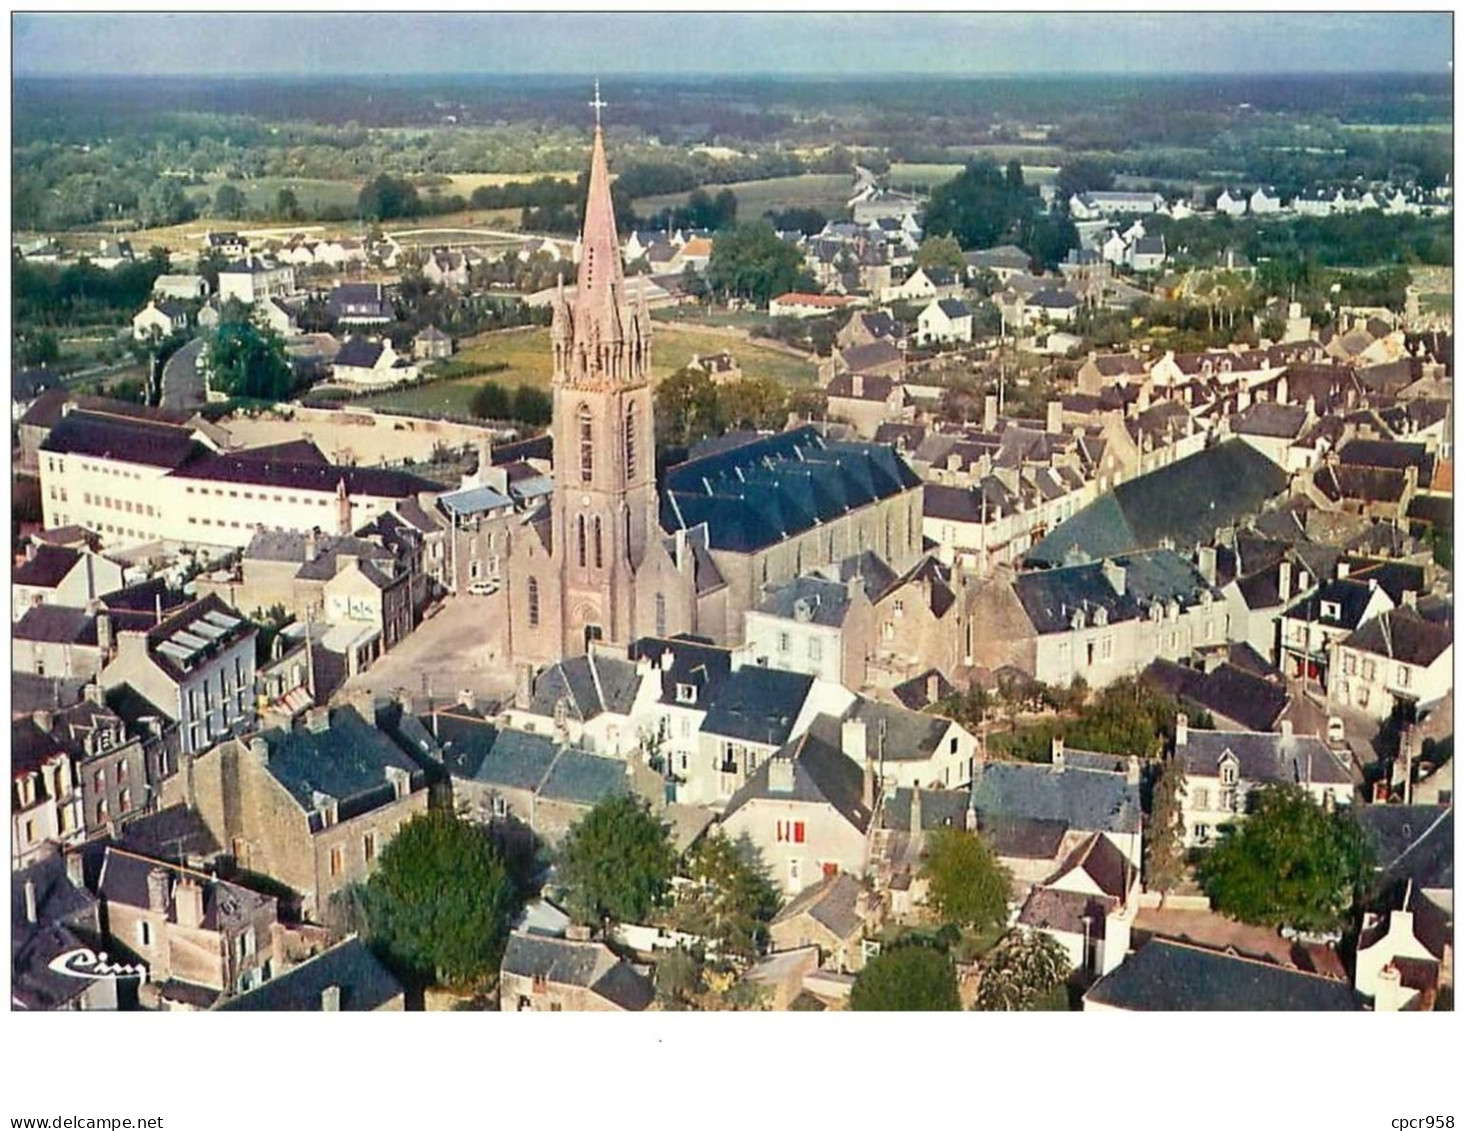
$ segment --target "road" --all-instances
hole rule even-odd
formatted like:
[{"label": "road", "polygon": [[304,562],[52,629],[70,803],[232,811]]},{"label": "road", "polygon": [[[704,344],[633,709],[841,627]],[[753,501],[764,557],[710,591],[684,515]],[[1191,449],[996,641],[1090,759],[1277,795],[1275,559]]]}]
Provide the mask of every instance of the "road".
[{"label": "road", "polygon": [[205,383],[197,363],[205,341],[200,337],[192,340],[176,351],[163,366],[160,407],[187,412],[206,404]]}]

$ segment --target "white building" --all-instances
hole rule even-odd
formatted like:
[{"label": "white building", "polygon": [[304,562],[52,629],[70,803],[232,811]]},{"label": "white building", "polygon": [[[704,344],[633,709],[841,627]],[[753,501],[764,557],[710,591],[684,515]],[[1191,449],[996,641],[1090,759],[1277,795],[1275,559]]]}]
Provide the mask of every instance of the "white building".
[{"label": "white building", "polygon": [[1379,613],[1334,645],[1334,656],[1330,665],[1329,699],[1337,704],[1358,709],[1379,720],[1387,719],[1396,709],[1412,713],[1436,703],[1452,690],[1452,635],[1449,626],[1424,619],[1417,611],[1408,606]]},{"label": "white building", "polygon": [[973,335],[972,312],[961,299],[945,298],[932,301],[917,317],[918,339],[921,343],[941,342],[971,342]]}]

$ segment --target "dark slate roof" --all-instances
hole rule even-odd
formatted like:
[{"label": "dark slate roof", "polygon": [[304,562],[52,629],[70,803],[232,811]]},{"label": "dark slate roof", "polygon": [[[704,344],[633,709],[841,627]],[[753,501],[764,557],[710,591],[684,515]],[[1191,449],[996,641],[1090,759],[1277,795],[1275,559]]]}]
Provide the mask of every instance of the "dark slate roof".
[{"label": "dark slate roof", "polygon": [[1069,829],[1068,821],[1063,819],[987,816],[978,818],[977,830],[998,857],[1033,860],[1051,860],[1055,858]]},{"label": "dark slate roof", "polygon": [[1066,874],[1076,869],[1086,874],[1105,895],[1123,900],[1136,879],[1136,868],[1109,838],[1098,833],[1093,833],[1077,846],[1060,866],[1058,875]]},{"label": "dark slate roof", "polygon": [[1076,308],[1079,304],[1079,298],[1071,292],[1049,288],[1040,291],[1027,300],[1028,304],[1051,309],[1069,309]]},{"label": "dark slate roof", "polygon": [[1221,759],[1228,753],[1237,759],[1239,777],[1246,782],[1290,784],[1306,783],[1352,785],[1349,767],[1318,737],[1303,735],[1284,735],[1246,731],[1208,731],[1189,727],[1186,744],[1176,746],[1176,756],[1182,758],[1186,774],[1209,777],[1219,776]]},{"label": "dark slate roof", "polygon": [[1362,1008],[1349,984],[1274,965],[1166,940],[1155,940],[1141,947],[1118,968],[1098,981],[1088,992],[1085,999],[1114,1008],[1142,1011],[1350,1011]]},{"label": "dark slate roof", "polygon": [[95,918],[96,898],[84,888],[73,884],[69,878],[64,857],[57,853],[12,874],[10,893],[12,931],[18,934],[26,927],[25,887],[28,882],[34,885],[37,925],[62,924],[85,927]]},{"label": "dark slate roof", "polygon": [[[845,717],[866,722],[869,749],[872,755],[894,762],[927,760],[937,752],[938,745],[951,725],[951,720],[864,697],[857,697]],[[883,726],[883,751],[881,736]]]},{"label": "dark slate roof", "polygon": [[483,757],[472,779],[486,784],[537,792],[561,750],[560,744],[551,736],[515,730],[503,730],[498,733],[490,751]]},{"label": "dark slate roof", "polygon": [[181,803],[128,822],[117,838],[120,846],[130,851],[162,860],[175,860],[195,858],[208,858],[221,852],[222,848],[198,812]]},{"label": "dark slate roof", "polygon": [[957,319],[970,316],[972,311],[961,300],[953,298],[937,300],[937,306],[949,319]]},{"label": "dark slate roof", "polygon": [[1056,528],[1028,554],[1029,562],[1058,565],[1075,546],[1092,560],[1118,553],[1157,546],[1165,537],[1181,548],[1212,540],[1218,528],[1239,524],[1242,519],[1260,511],[1264,503],[1287,488],[1287,475],[1275,463],[1240,439],[1233,439],[1118,485]]},{"label": "dark slate roof", "polygon": [[571,749],[565,749],[559,754],[539,789],[539,796],[545,799],[565,801],[589,806],[593,806],[606,798],[628,792],[627,763],[623,760],[598,756]]},{"label": "dark slate roof", "polygon": [[1418,470],[1418,484],[1421,489],[1427,489],[1431,480],[1435,462],[1435,458],[1423,444],[1361,439],[1353,439],[1342,446],[1337,453],[1340,464],[1401,470],[1408,466],[1415,466]]},{"label": "dark slate roof", "polygon": [[80,697],[87,679],[45,676],[13,671],[10,678],[11,700],[11,710],[13,714],[24,714],[40,709],[54,709],[75,703]]},{"label": "dark slate roof", "polygon": [[41,604],[29,608],[15,625],[12,639],[48,643],[65,643],[96,647],[95,617],[84,610],[60,605]]},{"label": "dark slate roof", "polygon": [[[966,828],[966,814],[970,804],[970,793],[965,790],[944,790],[922,789],[921,794],[921,826],[924,831],[946,827],[960,829]],[[881,827],[901,832],[911,832],[913,790],[902,786],[886,797],[881,808]]]},{"label": "dark slate roof", "polygon": [[644,1010],[654,1000],[654,988],[649,980],[632,966],[614,955],[603,943],[583,942],[517,933],[510,935],[502,963],[502,972],[522,977],[541,978],[549,983],[579,987],[590,990],[628,1011]]},{"label": "dark slate roof", "polygon": [[531,712],[552,718],[561,700],[565,702],[572,717],[586,722],[605,712],[628,715],[640,684],[635,663],[603,655],[586,654],[561,661],[546,669],[535,679]]},{"label": "dark slate roof", "polygon": [[669,470],[662,505],[663,526],[671,531],[707,523],[711,549],[747,553],[769,546],[859,508],[918,486],[920,479],[891,448],[879,444],[827,441],[813,426],[767,437]]},{"label": "dark slate roof", "polygon": [[[840,351],[839,358],[852,373],[859,373],[901,362],[902,352],[888,340],[882,338],[870,343],[852,347]],[[828,389],[829,395],[846,397],[851,396],[849,374],[834,378]],[[867,377],[865,383],[866,393],[864,399],[875,399],[882,400],[889,395],[891,385],[889,378],[883,379],[883,391],[878,397],[869,392],[881,379]]]},{"label": "dark slate roof", "polygon": [[85,945],[99,947],[102,941],[85,931],[80,934],[62,924],[38,924],[32,927],[23,921],[12,925],[12,979],[11,988],[12,1008],[19,1010],[40,1011],[67,1009],[88,989],[89,983],[84,979],[60,974],[50,969],[50,963],[61,955]]},{"label": "dark slate roof", "polygon": [[814,682],[814,676],[750,665],[731,673],[714,698],[703,723],[702,732],[721,737],[778,746],[786,742]]},{"label": "dark slate roof", "polygon": [[847,873],[840,872],[806,888],[776,914],[772,921],[775,925],[806,914],[833,933],[836,938],[849,939],[859,934],[865,922],[858,912],[858,899],[863,889],[859,881]]},{"label": "dark slate roof", "polygon": [[756,611],[776,617],[827,626],[839,626],[843,624],[850,605],[848,589],[846,585],[815,576],[805,575],[783,584],[768,587],[755,607]]},{"label": "dark slate roof", "polygon": [[339,466],[297,460],[257,461],[234,453],[219,455],[200,451],[196,456],[175,470],[174,474],[191,479],[284,489],[309,490],[334,493],[343,481],[349,495],[400,498],[413,496],[420,492],[437,493],[440,489],[436,484],[405,472],[387,469]]},{"label": "dark slate roof", "polygon": [[[803,735],[788,744],[764,762],[730,800],[724,814],[724,821],[750,801],[767,799],[830,805],[848,822],[862,833],[868,831],[873,814],[863,804],[864,770],[840,750],[841,724],[839,719],[821,714]],[[769,788],[770,765],[777,759],[793,759],[793,789],[791,793],[775,792]]]},{"label": "dark slate roof", "polygon": [[230,1011],[322,1011],[322,994],[327,988],[336,987],[340,993],[339,1006],[340,1011],[370,1011],[383,1008],[403,995],[403,987],[358,937],[352,937],[252,990],[221,1003],[215,1008]]},{"label": "dark slate roof", "polygon": [[82,556],[81,552],[71,548],[41,544],[35,548],[34,555],[15,567],[12,573],[12,584],[43,588],[54,588],[70,573]]},{"label": "dark slate roof", "polygon": [[1125,774],[1068,767],[1058,771],[1048,764],[979,761],[971,792],[979,820],[1020,818],[1030,820],[1061,821],[1074,830],[1131,833],[1139,831],[1141,814],[1139,785],[1129,783]]},{"label": "dark slate roof", "polygon": [[445,711],[419,721],[434,735],[435,741],[440,747],[443,764],[451,776],[466,779],[475,779],[482,764],[498,739],[499,729],[494,723],[470,715]]},{"label": "dark slate roof", "polygon": [[1450,626],[1426,619],[1413,609],[1401,608],[1382,613],[1357,629],[1343,641],[1343,645],[1418,666],[1430,666],[1452,643],[1452,632]]},{"label": "dark slate roof", "polygon": [[169,877],[168,903],[165,912],[170,921],[176,921],[175,885],[186,876],[201,887],[203,895],[202,930],[219,931],[249,922],[260,912],[275,905],[274,898],[202,872],[196,872],[166,861],[137,854],[110,845],[106,848],[104,860],[97,884],[97,894],[106,903],[142,908],[149,907],[149,875],[156,870],[162,869]]},{"label": "dark slate roof", "polygon": [[[1348,577],[1325,582],[1306,598],[1289,609],[1285,615],[1290,619],[1314,622],[1332,627],[1355,628],[1361,623],[1374,590],[1366,581]],[[1326,615],[1323,609],[1324,603],[1338,606],[1338,615]]]},{"label": "dark slate roof", "polygon": [[1453,500],[1451,496],[1426,495],[1417,495],[1411,500],[1407,513],[1407,518],[1448,530],[1453,528]]},{"label": "dark slate roof", "polygon": [[345,342],[335,356],[333,363],[338,366],[365,368],[374,368],[383,352],[384,347],[382,342],[352,337]]},{"label": "dark slate roof", "polygon": [[1103,938],[1106,917],[1119,903],[1114,898],[1086,893],[1035,887],[1030,893],[1019,914],[1018,923],[1032,929],[1080,935],[1086,934],[1091,938]]},{"label": "dark slate roof", "polygon": [[316,807],[312,796],[317,791],[336,799],[341,821],[394,800],[394,790],[384,771],[393,766],[411,775],[420,784],[422,775],[416,764],[381,731],[366,722],[352,706],[331,709],[328,728],[317,733],[303,727],[287,732],[276,728],[263,733],[269,748],[268,770],[308,813]]},{"label": "dark slate roof", "polygon": [[[629,652],[632,660],[649,660],[661,680],[660,703],[668,705],[696,706],[704,709],[716,699],[731,670],[731,651],[691,637],[679,636],[670,638],[646,637],[633,643]],[[694,688],[694,701],[689,704],[679,698],[678,687]],[[663,663],[669,654],[670,664]]]},{"label": "dark slate roof", "polygon": [[1377,561],[1365,558],[1349,557],[1348,562],[1350,571],[1347,577],[1368,582],[1377,582],[1378,586],[1386,592],[1395,605],[1403,605],[1403,594],[1408,591],[1420,596],[1430,589],[1427,572],[1423,566],[1398,560]]},{"label": "dark slate roof", "polygon": [[[146,629],[146,640],[149,657],[162,671],[175,680],[180,681],[201,665],[242,639],[255,634],[257,628],[215,594],[211,593],[177,610]],[[187,656],[169,655],[175,645],[187,649]],[[119,614],[113,613],[113,621],[117,621]]]},{"label": "dark slate roof", "polygon": [[1355,806],[1354,814],[1373,847],[1375,863],[1385,882],[1409,880],[1419,889],[1453,889],[1454,850],[1453,845],[1453,807],[1390,805]]},{"label": "dark slate roof", "polygon": [[[891,691],[904,706],[912,710],[921,710],[955,694],[956,688],[944,674],[933,668],[893,687]],[[934,677],[934,696],[931,681]]]},{"label": "dark slate roof", "polygon": [[148,421],[107,416],[78,410],[67,414],[51,430],[40,447],[42,451],[82,455],[171,469],[176,469],[192,455],[204,452],[187,429]]},{"label": "dark slate roof", "polygon": [[1196,706],[1220,715],[1254,731],[1271,731],[1288,705],[1290,698],[1285,686],[1225,662],[1208,673],[1185,667],[1167,660],[1159,659],[1152,662],[1141,675],[1152,686]]},{"label": "dark slate roof", "polygon": [[1275,438],[1294,439],[1300,435],[1308,420],[1306,409],[1297,405],[1263,402],[1254,404],[1232,420],[1232,431],[1238,434]]}]

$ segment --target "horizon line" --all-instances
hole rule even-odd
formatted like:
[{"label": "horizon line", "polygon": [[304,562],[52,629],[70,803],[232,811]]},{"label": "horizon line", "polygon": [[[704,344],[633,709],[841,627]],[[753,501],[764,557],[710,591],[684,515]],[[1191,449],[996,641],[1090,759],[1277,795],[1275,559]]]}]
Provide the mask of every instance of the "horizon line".
[{"label": "horizon line", "polygon": [[[1452,66],[1438,69],[1323,69],[1290,71],[1264,70],[1187,70],[1185,74],[1162,71],[1105,70],[1101,71],[1046,70],[965,72],[907,71],[692,71],[669,73],[661,71],[596,72],[618,78],[666,82],[698,78],[754,80],[773,79],[845,79],[864,82],[883,79],[915,79],[938,80],[960,79],[1101,78],[1154,79],[1182,82],[1195,78],[1266,78],[1453,77]],[[27,71],[16,69],[12,80],[147,80],[193,78],[198,79],[366,79],[375,80],[401,78],[582,79],[590,72],[554,71],[505,72],[470,70],[365,72],[347,71],[229,71],[211,70],[167,72]]]}]

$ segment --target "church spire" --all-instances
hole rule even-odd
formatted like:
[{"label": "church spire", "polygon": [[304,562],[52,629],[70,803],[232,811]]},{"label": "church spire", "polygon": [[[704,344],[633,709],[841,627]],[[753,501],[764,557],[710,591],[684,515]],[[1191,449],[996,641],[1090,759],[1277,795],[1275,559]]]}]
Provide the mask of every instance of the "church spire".
[{"label": "church spire", "polygon": [[618,302],[623,296],[623,273],[602,130],[597,121],[594,137],[586,208],[581,243],[582,251],[577,283],[577,298],[586,305],[603,308],[607,296]]}]

